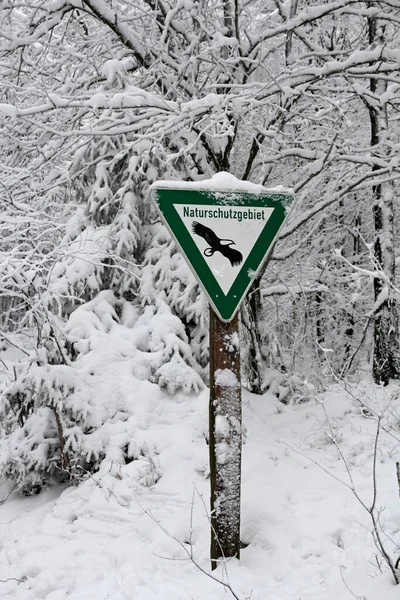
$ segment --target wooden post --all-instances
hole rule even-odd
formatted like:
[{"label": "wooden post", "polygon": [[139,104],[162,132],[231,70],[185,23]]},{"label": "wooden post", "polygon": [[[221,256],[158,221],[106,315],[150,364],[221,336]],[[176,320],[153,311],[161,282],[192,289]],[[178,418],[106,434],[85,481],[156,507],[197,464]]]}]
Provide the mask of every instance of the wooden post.
[{"label": "wooden post", "polygon": [[210,389],[209,422],[210,479],[211,487],[211,566],[213,570],[218,566],[218,558],[231,557],[240,558],[240,509],[242,430],[242,420],[238,318],[237,314],[229,323],[222,322],[210,306]]}]

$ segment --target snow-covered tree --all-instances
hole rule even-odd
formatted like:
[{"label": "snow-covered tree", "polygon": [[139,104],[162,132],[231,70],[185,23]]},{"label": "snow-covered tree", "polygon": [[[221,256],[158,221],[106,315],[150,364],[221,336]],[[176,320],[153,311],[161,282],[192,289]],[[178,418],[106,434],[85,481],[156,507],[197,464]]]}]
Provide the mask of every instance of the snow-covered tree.
[{"label": "snow-covered tree", "polygon": [[[397,358],[387,373],[378,354],[392,347],[397,323],[395,304],[385,293],[395,291],[394,246],[388,238],[398,177],[396,109],[398,105],[399,67],[397,1],[385,0],[373,5],[352,0],[270,2],[227,0],[141,0],[133,4],[122,0],[7,1],[0,6],[0,116],[2,180],[0,194],[7,218],[2,239],[4,321],[37,328],[37,347],[3,395],[3,409],[8,428],[5,441],[12,449],[3,462],[3,472],[15,473],[16,462],[22,467],[17,479],[25,482],[28,472],[39,476],[75,462],[90,470],[108,453],[102,445],[94,454],[81,438],[113,417],[105,411],[105,422],[88,420],[86,405],[74,400],[78,381],[96,349],[99,330],[107,340],[117,331],[132,336],[128,357],[140,356],[141,376],[173,393],[199,390],[207,361],[207,313],[205,300],[150,204],[149,187],[156,179],[199,180],[222,171],[269,186],[285,184],[299,196],[296,211],[282,233],[267,270],[257,281],[244,312],[245,384],[258,393],[271,383],[265,367],[273,366],[287,372],[280,383],[282,399],[293,381],[293,370],[301,367],[295,356],[319,355],[319,345],[332,347],[339,372],[353,365],[374,314],[376,378],[398,377]],[[52,439],[33,464],[17,457],[20,435],[32,441],[30,456],[42,439]],[[379,255],[376,240],[385,240],[385,253]],[[85,316],[90,326],[75,327]],[[120,457],[129,457],[121,441]],[[369,248],[375,242],[373,262]]]}]

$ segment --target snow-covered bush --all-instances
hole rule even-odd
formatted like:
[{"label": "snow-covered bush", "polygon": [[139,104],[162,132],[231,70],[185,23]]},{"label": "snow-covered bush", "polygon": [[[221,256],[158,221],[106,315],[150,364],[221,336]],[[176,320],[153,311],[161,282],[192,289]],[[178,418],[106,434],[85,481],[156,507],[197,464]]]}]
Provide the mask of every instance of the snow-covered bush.
[{"label": "snow-covered bush", "polygon": [[143,398],[160,394],[159,386],[171,395],[183,390],[185,394],[198,392],[203,386],[201,378],[193,367],[194,363],[181,320],[173,315],[165,302],[160,297],[155,306],[148,306],[142,314],[125,300],[116,298],[110,290],[101,292],[92,300],[77,308],[70,316],[64,330],[69,348],[75,359],[64,364],[50,364],[44,355],[37,354],[15,382],[7,386],[3,393],[1,415],[6,427],[0,442],[0,473],[17,481],[24,490],[37,489],[51,477],[76,478],[99,469],[104,460],[120,464],[141,458],[151,460],[152,452],[138,442],[135,436],[138,416]]},{"label": "snow-covered bush", "polygon": [[201,292],[195,279],[182,255],[177,249],[166,229],[161,223],[156,223],[147,227],[144,236],[147,248],[141,269],[139,293],[142,306],[150,306],[154,303],[154,299],[162,295],[173,313],[181,319],[191,343],[192,352],[199,366],[204,367],[208,364],[208,305],[205,295]]},{"label": "snow-covered bush", "polygon": [[[1,448],[0,473],[16,480],[25,491],[38,489],[50,477],[72,478],[96,471],[104,460],[129,461],[144,453],[140,448],[132,454],[133,420],[139,396],[147,384],[150,394],[164,390],[166,394],[197,393],[203,386],[204,369],[208,359],[206,347],[206,304],[192,275],[156,217],[154,209],[149,204],[148,185],[157,173],[149,159],[157,161],[143,145],[140,158],[129,146],[123,146],[120,139],[111,145],[107,139],[100,144],[90,141],[76,150],[68,166],[71,177],[90,159],[96,165],[85,169],[72,186],[75,202],[68,203],[61,212],[60,223],[40,278],[32,288],[32,305],[27,312],[31,326],[37,330],[36,349],[3,392],[0,408],[4,425],[0,443]],[[119,380],[110,386],[117,373]],[[124,346],[124,352],[117,350],[117,346]]]}]

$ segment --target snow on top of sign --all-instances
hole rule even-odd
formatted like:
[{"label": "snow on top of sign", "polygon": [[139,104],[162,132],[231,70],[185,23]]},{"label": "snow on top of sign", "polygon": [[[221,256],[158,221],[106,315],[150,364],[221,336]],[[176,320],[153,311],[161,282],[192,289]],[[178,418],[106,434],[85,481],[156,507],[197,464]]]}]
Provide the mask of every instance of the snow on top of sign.
[{"label": "snow on top of sign", "polygon": [[196,191],[201,191],[205,190],[221,192],[228,191],[236,191],[260,195],[264,195],[270,193],[293,193],[292,190],[279,185],[273,188],[265,188],[264,186],[246,181],[240,180],[233,175],[227,172],[221,172],[214,175],[209,179],[193,182],[170,180],[160,180],[153,183],[150,189],[180,189]]}]

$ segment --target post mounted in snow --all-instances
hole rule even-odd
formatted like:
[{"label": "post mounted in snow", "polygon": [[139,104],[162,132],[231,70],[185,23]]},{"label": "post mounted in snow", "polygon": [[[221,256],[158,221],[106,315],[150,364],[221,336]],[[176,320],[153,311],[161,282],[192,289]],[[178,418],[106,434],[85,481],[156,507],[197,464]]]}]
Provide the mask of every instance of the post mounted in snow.
[{"label": "post mounted in snow", "polygon": [[240,512],[242,433],[242,412],[240,374],[240,356],[238,322],[238,314],[228,323],[221,321],[210,306],[210,392],[209,415],[209,453],[210,457],[211,509],[211,569],[218,567],[218,559],[226,557],[240,558]]},{"label": "post mounted in snow", "polygon": [[294,195],[281,187],[272,190],[239,180],[227,173],[219,173],[209,180],[198,182],[157,181],[152,186],[152,195],[164,222],[210,302],[210,431],[209,436],[211,495],[211,553],[212,569],[216,568],[220,557],[240,557],[240,505],[242,436],[241,429],[240,349],[237,312],[274,242],[294,200]]}]

